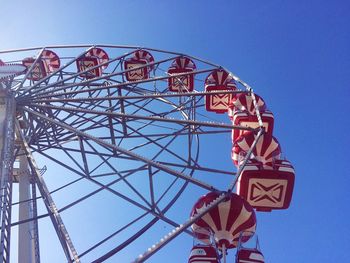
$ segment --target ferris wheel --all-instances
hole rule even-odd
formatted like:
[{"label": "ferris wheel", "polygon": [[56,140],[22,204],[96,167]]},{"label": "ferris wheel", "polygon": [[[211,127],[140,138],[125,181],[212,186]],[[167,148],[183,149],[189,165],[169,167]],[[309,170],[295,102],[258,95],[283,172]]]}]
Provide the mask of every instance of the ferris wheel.
[{"label": "ferris wheel", "polygon": [[[55,254],[59,250],[67,262],[102,262],[109,259],[120,262],[143,262],[158,252],[161,248],[180,235],[196,238],[202,243],[182,253],[189,254],[189,262],[214,262],[225,261],[226,249],[237,248],[237,263],[240,257],[251,257],[251,251],[262,254],[256,248],[247,253],[241,245],[253,235],[256,225],[255,211],[268,211],[288,208],[292,196],[294,181],[294,170],[289,161],[281,159],[281,148],[273,133],[273,114],[267,108],[264,100],[253,92],[247,84],[223,67],[192,56],[156,49],[126,46],[102,45],[77,45],[73,46],[54,46],[0,51],[0,110],[1,190],[1,261],[8,262],[16,256],[19,262],[51,262],[43,253]],[[210,249],[214,251],[211,261],[204,256]],[[55,237],[47,241],[46,227]],[[163,237],[158,234],[169,228],[170,232]],[[142,244],[145,251],[136,251]],[[225,151],[215,148],[224,147]]]}]

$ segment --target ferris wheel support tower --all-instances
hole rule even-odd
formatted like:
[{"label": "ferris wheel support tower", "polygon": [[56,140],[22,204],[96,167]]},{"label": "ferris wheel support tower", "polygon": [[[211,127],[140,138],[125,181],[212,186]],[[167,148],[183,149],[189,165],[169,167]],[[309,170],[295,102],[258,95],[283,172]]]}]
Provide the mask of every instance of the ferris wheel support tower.
[{"label": "ferris wheel support tower", "polygon": [[[31,186],[30,179],[29,165],[24,150],[22,150],[23,155],[20,156],[19,161],[19,171],[18,175],[19,191],[19,221],[22,221],[30,219],[33,217],[33,208],[31,200],[32,196],[31,197],[30,186]],[[33,220],[19,225],[18,236],[18,262],[26,262],[33,263],[40,262],[36,258],[35,247],[36,235],[34,225],[34,221]]]},{"label": "ferris wheel support tower", "polygon": [[14,134],[15,125],[14,121],[15,113],[15,104],[14,95],[7,89],[3,86],[0,86],[0,158],[1,162],[0,177],[0,222],[1,226],[0,235],[0,258],[1,262],[8,262],[10,254],[11,213],[12,189],[13,177],[12,179],[13,162],[14,154],[13,156],[15,138]]},{"label": "ferris wheel support tower", "polygon": [[[1,157],[0,182],[0,199],[1,203],[0,210],[1,233],[0,252],[0,262],[9,262],[10,258],[10,239],[11,217],[12,187],[15,180],[14,175],[13,159],[15,147],[15,121],[16,107],[13,94],[6,88],[0,87],[0,149]],[[19,186],[19,208],[18,217],[19,221],[23,221],[30,220],[33,214],[33,208],[30,201],[31,199],[30,184],[30,175],[28,162],[24,150],[22,149],[17,173]],[[31,221],[19,225],[18,232],[18,262],[36,262],[34,223],[31,219]]]}]

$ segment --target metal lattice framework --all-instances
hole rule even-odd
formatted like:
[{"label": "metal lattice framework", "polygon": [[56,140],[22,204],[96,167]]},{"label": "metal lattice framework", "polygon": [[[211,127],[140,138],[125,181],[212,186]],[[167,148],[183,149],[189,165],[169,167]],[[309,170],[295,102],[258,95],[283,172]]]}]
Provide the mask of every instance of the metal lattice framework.
[{"label": "metal lattice framework", "polygon": [[[78,46],[57,46],[0,51],[0,58],[7,63],[21,63],[24,58],[33,57],[34,64],[39,61],[45,51],[51,50],[60,55],[61,66],[37,80],[33,80],[34,65],[28,69],[25,74],[10,78],[0,83],[3,94],[5,120],[1,161],[1,262],[9,262],[11,229],[29,224],[32,240],[31,253],[34,262],[40,262],[42,250],[39,246],[41,225],[50,221],[68,262],[100,262],[110,258],[116,259],[143,236],[156,234],[157,224],[165,224],[175,229],[140,256],[129,254],[129,260],[144,261],[181,233],[191,236],[191,232],[187,229],[195,219],[187,221],[183,218],[172,218],[168,213],[186,189],[213,190],[232,190],[237,180],[235,166],[207,165],[201,147],[211,140],[226,142],[233,129],[250,129],[231,125],[227,118],[205,111],[204,97],[215,92],[204,92],[204,81],[209,72],[222,67],[188,55],[198,66],[193,72],[178,74],[177,77],[194,74],[194,91],[169,93],[167,69],[172,61],[184,54],[146,48],[103,45],[96,46],[82,45]],[[101,75],[91,78],[84,77],[93,67],[77,73],[76,61],[96,47],[108,51],[109,59],[96,67],[108,66]],[[149,78],[128,82],[124,77],[130,70],[123,67],[125,61],[137,50],[152,52],[155,60],[132,70],[150,68]],[[80,232],[69,225],[83,219],[82,228],[97,227],[92,224],[97,214],[101,219],[101,235],[86,233],[86,242],[76,243]],[[24,171],[29,175],[28,196],[16,201],[12,199],[14,187]],[[11,208],[22,205],[29,207],[31,212],[25,217],[11,218]],[[216,92],[221,94],[252,92],[249,86],[232,74],[238,85],[238,90]],[[225,189],[209,177],[218,174],[224,175]],[[226,195],[222,195],[200,216],[223,200]],[[116,215],[112,225],[102,225],[111,215]],[[91,204],[84,213],[78,209],[85,204]],[[22,168],[15,167],[20,160]],[[256,139],[262,134],[262,129]]]}]

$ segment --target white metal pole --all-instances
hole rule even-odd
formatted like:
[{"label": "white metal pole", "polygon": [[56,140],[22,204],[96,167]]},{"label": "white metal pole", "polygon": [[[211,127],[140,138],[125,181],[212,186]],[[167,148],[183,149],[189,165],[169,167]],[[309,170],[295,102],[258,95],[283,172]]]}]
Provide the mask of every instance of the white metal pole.
[{"label": "white metal pole", "polygon": [[[28,162],[26,157],[22,151],[23,155],[22,154],[20,158],[19,167],[19,174],[18,178],[19,184],[19,221],[30,219],[32,215],[32,205],[31,201],[26,201],[31,199],[30,186],[30,176]],[[34,226],[33,221],[28,221],[30,222],[23,223],[19,225],[18,234],[18,262],[22,262],[35,263],[35,249]]]},{"label": "white metal pole", "polygon": [[0,254],[1,262],[10,262],[10,251],[11,229],[11,213],[12,191],[13,149],[14,151],[14,121],[15,107],[13,94],[12,94],[7,90],[2,88],[2,84],[0,82],[0,222],[1,226],[0,235]]}]

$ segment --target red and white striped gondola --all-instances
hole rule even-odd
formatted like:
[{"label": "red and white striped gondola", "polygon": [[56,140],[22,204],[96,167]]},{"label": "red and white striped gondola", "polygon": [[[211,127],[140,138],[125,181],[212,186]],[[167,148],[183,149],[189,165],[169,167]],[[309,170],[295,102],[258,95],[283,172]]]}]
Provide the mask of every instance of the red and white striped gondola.
[{"label": "red and white striped gondola", "polygon": [[[250,159],[254,160],[261,163],[264,167],[267,166],[272,167],[274,159],[280,159],[281,149],[280,145],[275,137],[263,134],[258,140],[256,145],[252,152]],[[237,167],[241,162],[253,144],[257,136],[256,131],[247,131],[240,136],[233,144],[232,153],[232,160]]]},{"label": "red and white striped gondola", "polygon": [[275,160],[272,167],[264,167],[258,162],[253,162],[249,163],[244,167],[237,183],[237,193],[245,199],[253,207],[260,211],[270,211],[273,209],[287,209],[289,206],[291,201],[294,185],[295,172],[293,167],[289,161],[285,160]]},{"label": "red and white striped gondola", "polygon": [[[196,65],[195,64],[190,58],[183,56],[176,58],[172,63],[171,67],[169,68],[167,73],[171,76],[175,76],[168,79],[168,85],[169,91],[174,92],[189,92],[193,91],[194,87],[194,74],[189,74],[192,72],[196,69]],[[178,74],[186,74],[184,75],[177,76],[175,75],[180,75]]]},{"label": "red and white striped gondola", "polygon": [[[143,50],[139,50],[134,52],[132,57],[124,61],[124,68],[127,72],[125,74],[126,79],[129,81],[135,81],[139,80],[148,79],[149,77],[150,72],[154,67],[154,65],[147,65],[154,62],[154,58],[153,57],[148,51]],[[131,69],[136,69],[134,70]]]},{"label": "red and white striped gondola", "polygon": [[[37,81],[47,76],[47,73],[45,69],[44,64],[42,60],[38,60],[35,64],[31,70],[30,74],[28,75],[28,79],[35,81]],[[22,63],[27,69],[28,70],[31,68],[35,61],[35,59],[31,57],[29,57],[24,59],[23,59]]]},{"label": "red and white striped gondola", "polygon": [[[243,111],[239,110],[238,111],[234,111],[232,118],[232,124],[235,125],[245,127],[254,128],[258,128],[259,124],[257,115],[251,115],[248,111],[244,110]],[[272,136],[273,132],[274,122],[274,116],[272,112],[268,110],[265,110],[260,112],[260,116],[262,121],[263,126],[265,130],[265,136]],[[246,131],[244,130],[237,129],[233,129],[232,132],[232,143],[236,142],[239,137]]]},{"label": "red and white striped gondola", "polygon": [[265,261],[262,252],[256,249],[242,248],[237,252],[236,259],[235,263],[264,263]]},{"label": "red and white striped gondola", "polygon": [[[213,234],[215,242],[220,249],[233,248],[237,247],[241,231],[249,231],[247,235],[243,238],[243,242],[247,241],[254,234],[256,227],[256,218],[254,210],[249,204],[248,202],[238,195],[230,193],[225,201],[222,202],[216,207],[211,210],[195,222],[192,226],[193,231],[196,237],[203,242],[208,242],[208,236],[204,235],[200,230],[207,227]],[[191,217],[193,217],[204,209],[222,193],[218,192],[211,192],[206,195],[201,197],[194,206],[191,213]]]},{"label": "red and white striped gondola", "polygon": [[215,247],[214,247],[210,245],[202,245],[198,244],[193,247],[191,251],[188,263],[219,263],[219,257]]},{"label": "red and white striped gondola", "polygon": [[[40,58],[37,61],[33,67],[28,77],[28,79],[35,81],[37,81],[47,76],[56,71],[60,68],[60,60],[57,54],[54,52],[50,50],[44,50],[41,54]],[[34,63],[36,59],[31,57],[27,58],[25,58],[22,62],[23,65],[26,66],[27,70],[31,68]]]},{"label": "red and white striped gondola", "polygon": [[[107,53],[102,49],[100,48],[91,48],[87,53],[76,60],[76,64],[78,69],[78,72],[82,72],[88,70],[87,72],[80,74],[80,76],[85,78],[87,79],[91,79],[97,77],[102,76],[103,71],[108,65],[109,57]],[[100,68],[96,66],[101,65]],[[90,70],[87,69],[92,68],[94,68]]]},{"label": "red and white striped gondola", "polygon": [[[253,100],[252,96],[246,93],[242,93],[232,99],[229,105],[228,114],[233,124],[234,125],[252,128],[258,128],[259,124],[257,114]],[[269,135],[272,136],[273,130],[274,121],[274,117],[272,112],[266,109],[266,105],[263,99],[259,96],[255,94],[255,99],[265,131],[265,136]],[[232,132],[232,142],[234,143],[240,135],[241,136],[245,132],[244,130],[234,129]]]},{"label": "red and white striped gondola", "polygon": [[[229,112],[228,110],[229,117],[233,117],[234,112],[237,111],[246,111],[251,115],[256,115],[256,111],[252,96],[251,95],[246,93],[242,93],[237,96],[233,97],[229,105]],[[264,101],[261,97],[256,94],[254,94],[257,106],[260,112],[261,111],[265,111],[266,109],[266,105]]]},{"label": "red and white striped gondola", "polygon": [[44,50],[42,53],[41,58],[44,62],[44,65],[46,69],[48,74],[52,73],[60,68],[60,60],[57,54],[54,52],[50,50]]},{"label": "red and white striped gondola", "polygon": [[[216,69],[208,75],[205,81],[205,92],[214,91],[220,91],[235,90],[237,89],[236,84],[234,80],[230,74],[226,71],[222,69]],[[212,112],[220,113],[224,113],[228,111],[230,101],[234,98],[235,94],[210,94],[205,96],[205,100],[206,110]]]}]

